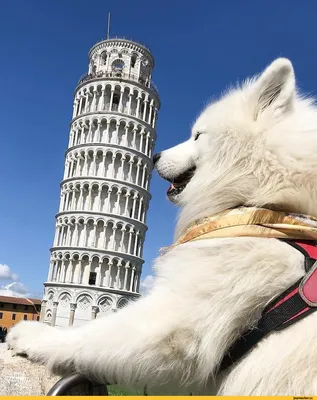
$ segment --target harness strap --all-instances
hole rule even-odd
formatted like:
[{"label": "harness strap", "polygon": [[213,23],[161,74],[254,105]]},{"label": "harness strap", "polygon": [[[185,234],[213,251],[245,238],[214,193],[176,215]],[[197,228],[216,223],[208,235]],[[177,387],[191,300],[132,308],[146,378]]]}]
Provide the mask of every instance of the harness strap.
[{"label": "harness strap", "polygon": [[270,302],[263,312],[257,326],[245,332],[231,347],[222,360],[218,369],[218,373],[229,367],[242,357],[256,345],[259,341],[272,332],[284,329],[313,312],[317,310],[317,242],[293,241],[281,239],[285,242],[300,251],[305,257],[305,265],[306,275],[291,286],[279,296]]},{"label": "harness strap", "polygon": [[317,242],[299,241],[294,241],[286,239],[278,239],[281,241],[286,243],[292,247],[299,251],[304,255],[305,259],[305,271],[308,272],[316,261],[317,259]]}]

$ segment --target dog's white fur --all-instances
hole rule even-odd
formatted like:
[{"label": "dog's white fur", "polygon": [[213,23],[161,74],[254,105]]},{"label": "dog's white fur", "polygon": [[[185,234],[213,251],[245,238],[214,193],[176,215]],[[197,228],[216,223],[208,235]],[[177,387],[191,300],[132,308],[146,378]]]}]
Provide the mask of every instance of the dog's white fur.
[{"label": "dog's white fur", "polygon": [[[154,263],[157,274],[156,284],[150,294],[116,314],[97,319],[81,327],[63,330],[32,322],[21,322],[9,332],[7,340],[14,352],[27,354],[31,360],[45,363],[54,370],[64,373],[75,370],[103,381],[138,384],[145,383],[151,386],[169,384],[186,387],[206,388],[209,394],[236,395],[310,395],[317,392],[317,312],[283,331],[272,334],[264,340],[249,354],[229,371],[215,377],[215,370],[226,350],[244,330],[256,323],[264,306],[304,274],[303,255],[286,244],[274,239],[248,238],[229,238],[197,241],[174,247]],[[157,164],[158,171],[163,177],[172,179],[191,167],[196,166],[196,172],[184,191],[174,200],[182,207],[176,232],[176,239],[192,221],[241,204],[266,207],[317,216],[317,110],[311,100],[300,97],[296,91],[292,64],[287,59],[277,59],[261,75],[230,91],[219,100],[206,108],[193,126],[192,137],[178,146],[163,152]],[[194,141],[197,132],[203,133]]]}]

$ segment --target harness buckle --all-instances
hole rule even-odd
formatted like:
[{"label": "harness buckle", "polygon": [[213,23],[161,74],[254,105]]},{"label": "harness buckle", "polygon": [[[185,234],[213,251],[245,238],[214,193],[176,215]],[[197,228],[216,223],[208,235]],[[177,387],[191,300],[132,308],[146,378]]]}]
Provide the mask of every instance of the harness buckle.
[{"label": "harness buckle", "polygon": [[299,286],[299,294],[306,304],[312,307],[317,307],[317,261],[316,261],[311,268],[309,272],[305,274]]}]

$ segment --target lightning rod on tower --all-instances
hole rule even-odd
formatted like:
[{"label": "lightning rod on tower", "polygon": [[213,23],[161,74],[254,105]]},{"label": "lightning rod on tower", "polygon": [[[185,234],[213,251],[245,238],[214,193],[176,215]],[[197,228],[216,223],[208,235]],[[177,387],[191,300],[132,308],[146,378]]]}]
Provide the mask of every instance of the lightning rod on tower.
[{"label": "lightning rod on tower", "polygon": [[110,11],[108,14],[108,19],[107,34],[107,41],[110,37]]}]

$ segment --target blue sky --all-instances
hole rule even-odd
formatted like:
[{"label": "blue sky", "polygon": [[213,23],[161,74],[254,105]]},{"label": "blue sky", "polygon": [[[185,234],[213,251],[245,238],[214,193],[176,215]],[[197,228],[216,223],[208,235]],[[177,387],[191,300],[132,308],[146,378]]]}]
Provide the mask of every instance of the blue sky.
[{"label": "blue sky", "polygon": [[[197,0],[193,2],[182,0],[152,2],[123,0],[119,2],[95,0],[89,2],[81,0],[50,1],[46,0],[5,0],[1,2],[0,27],[0,69],[1,85],[0,106],[1,126],[0,167],[1,175],[0,220],[0,288],[18,282],[8,287],[21,293],[31,293],[41,296],[43,282],[47,276],[50,248],[54,237],[55,217],[59,203],[59,185],[63,175],[64,153],[67,147],[74,89],[80,76],[87,71],[87,54],[92,45],[105,37],[108,11],[112,13],[111,34],[128,37],[150,46],[156,61],[153,78],[158,87],[162,104],[157,127],[158,138],[156,152],[174,145],[189,136],[191,126],[202,107],[230,84],[260,71],[275,58],[281,56],[288,57],[293,61],[299,86],[306,92],[317,94],[317,51],[316,47],[317,29],[316,21],[317,5],[316,1],[274,0],[259,1],[247,0]],[[152,199],[148,216],[149,229],[145,245],[143,278],[151,274],[151,264],[161,246],[171,244],[177,211],[165,198],[167,185],[154,173],[151,185]]]}]

